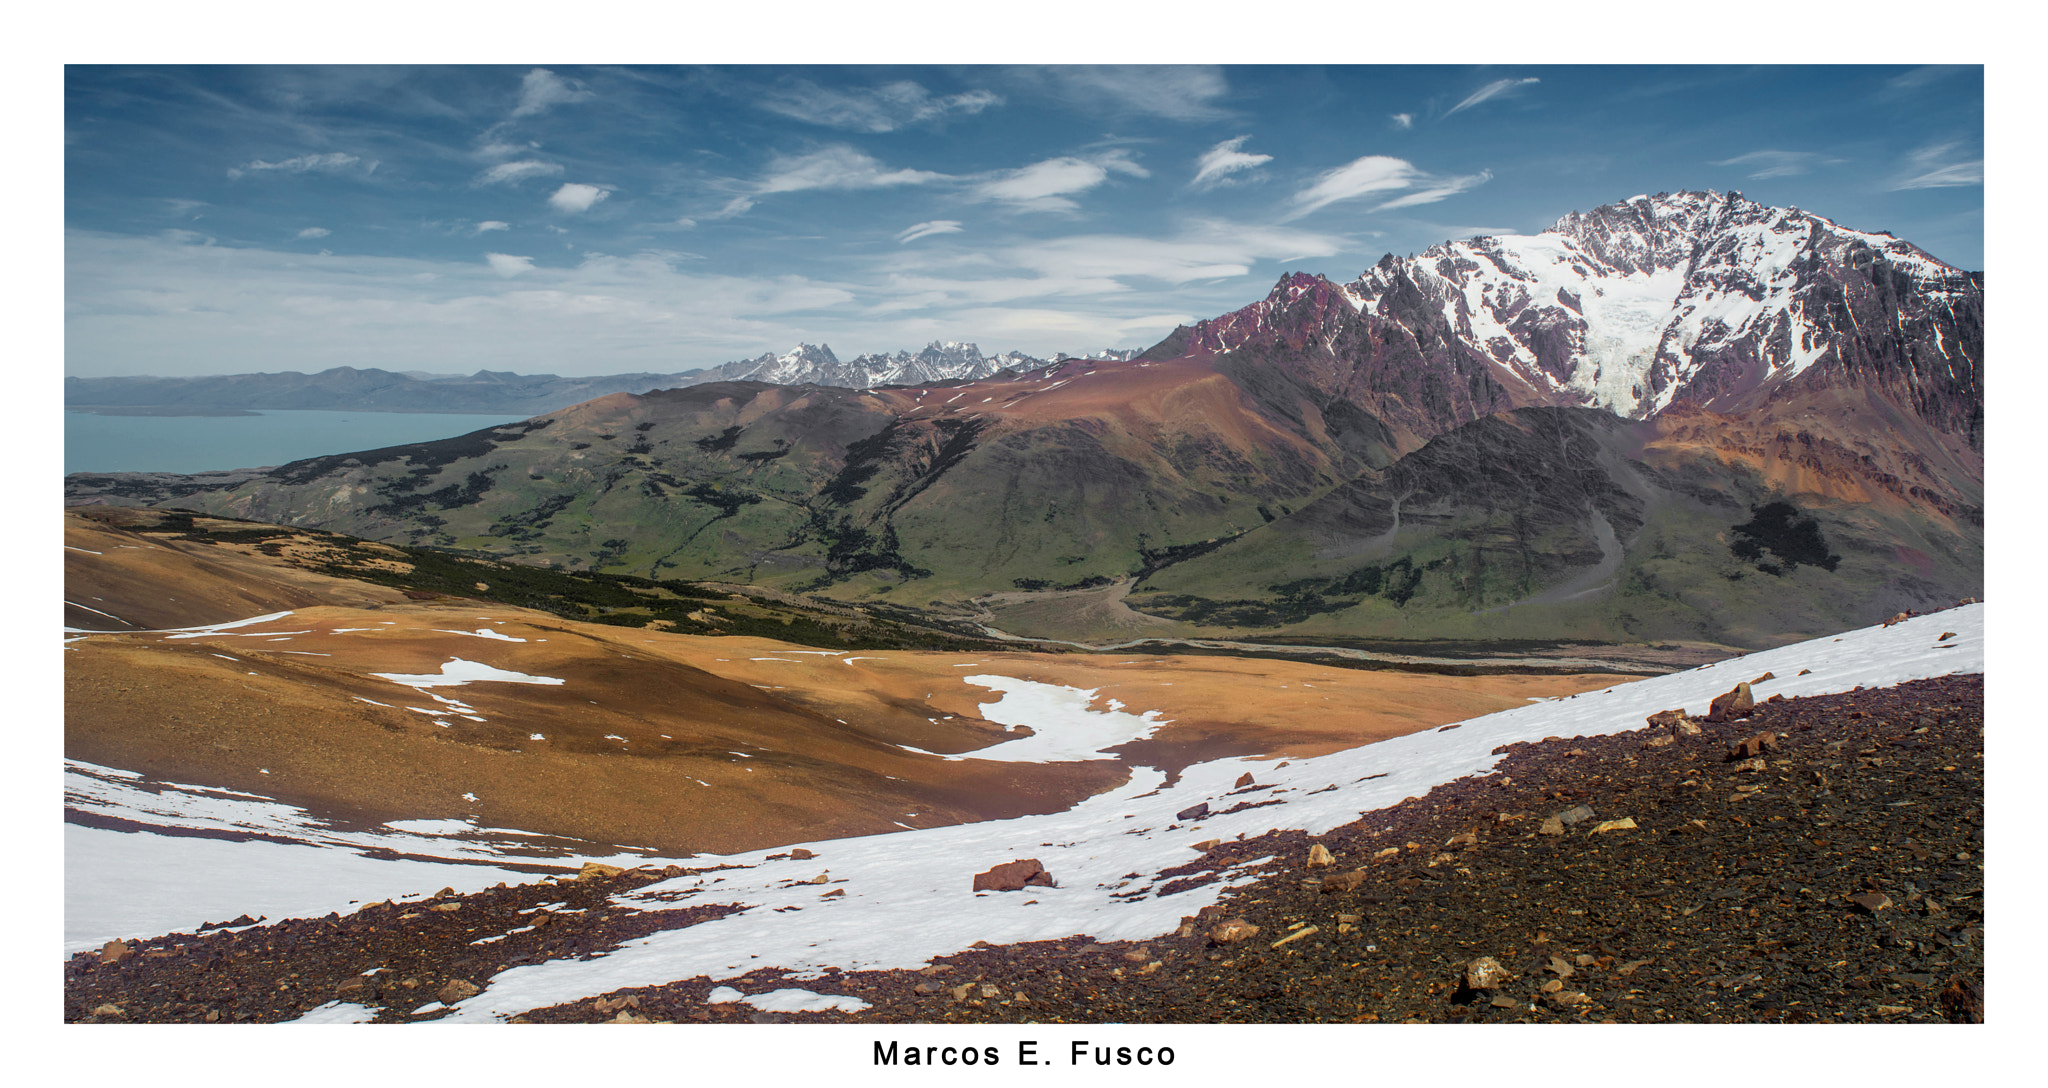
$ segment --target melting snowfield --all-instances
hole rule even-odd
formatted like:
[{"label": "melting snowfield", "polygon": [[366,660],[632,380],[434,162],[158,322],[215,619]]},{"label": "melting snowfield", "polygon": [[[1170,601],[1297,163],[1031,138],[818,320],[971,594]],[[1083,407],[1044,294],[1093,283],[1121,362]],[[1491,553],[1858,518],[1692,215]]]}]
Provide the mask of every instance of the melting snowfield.
[{"label": "melting snowfield", "polygon": [[[1777,677],[1754,686],[1757,699],[1834,693],[1986,667],[1982,604],[1539,703],[1323,757],[1286,761],[1232,758],[1186,768],[1170,789],[1161,774],[1142,768],[1124,785],[1058,814],[793,845],[683,863],[729,868],[652,884],[616,898],[623,906],[656,909],[685,904],[741,904],[746,910],[692,927],[653,934],[592,960],[521,966],[497,975],[487,989],[456,1006],[450,1022],[495,1022],[534,1009],[623,988],[707,975],[716,981],[766,967],[786,967],[799,982],[840,970],[916,967],[982,940],[995,945],[1083,934],[1109,940],[1151,938],[1252,879],[1258,858],[1225,879],[1163,898],[1152,894],[1159,872],[1195,859],[1194,842],[1296,828],[1316,835],[1463,776],[1491,774],[1500,744],[1640,729],[1651,712],[1678,707],[1701,716],[1714,696],[1768,672]],[[160,934],[195,920],[347,910],[346,902],[514,879],[493,867],[458,862],[509,860],[517,832],[475,832],[451,837],[409,823],[373,833],[330,830],[294,809],[247,795],[147,785],[125,779],[124,772],[74,765],[66,804],[145,823],[204,829],[280,832],[298,845],[217,841],[67,827],[67,948],[89,947],[110,937]],[[1003,694],[983,708],[988,720],[1031,727],[1033,735],[974,753],[973,758],[1083,759],[1102,747],[1145,735],[1161,721],[1112,704],[1107,712],[1088,709],[1094,693],[979,674],[968,680]],[[973,893],[972,876],[1018,858],[1037,858],[1058,882],[1026,893]],[[836,996],[799,990],[735,996],[763,1009],[833,1001]],[[1179,824],[1173,814],[1205,801],[1215,810],[1241,801],[1283,802]],[[305,869],[280,881],[270,867],[279,850],[301,851]],[[388,849],[443,860],[371,861],[364,849]],[[188,895],[208,898],[205,907],[152,901]],[[815,859],[768,860],[802,844]],[[116,854],[105,836],[131,840],[133,854]],[[1244,790],[1233,781],[1249,770],[1256,781]],[[339,1008],[313,1015],[346,1020]]]},{"label": "melting snowfield", "polygon": [[464,893],[535,878],[506,865],[580,866],[585,859],[630,866],[646,858],[597,844],[571,844],[510,829],[482,828],[456,821],[408,821],[362,829],[337,828],[302,809],[238,791],[142,780],[131,772],[66,760],[65,807],[163,830],[155,833],[65,823],[65,952],[99,947],[112,938],[194,931],[202,924],[241,917],[277,919],[351,912],[363,903],[434,892],[445,885]]}]

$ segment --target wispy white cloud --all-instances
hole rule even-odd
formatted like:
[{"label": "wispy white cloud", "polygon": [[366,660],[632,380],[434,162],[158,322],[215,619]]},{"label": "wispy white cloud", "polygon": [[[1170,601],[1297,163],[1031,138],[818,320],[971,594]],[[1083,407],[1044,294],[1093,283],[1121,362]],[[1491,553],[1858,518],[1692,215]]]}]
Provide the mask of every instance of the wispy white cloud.
[{"label": "wispy white cloud", "polygon": [[[329,173],[344,170],[364,161],[359,156],[341,152],[302,155],[276,162],[257,159],[227,170],[229,178],[239,178],[247,174],[282,174]],[[365,173],[373,171],[379,163],[373,160],[364,167]]]},{"label": "wispy white cloud", "polygon": [[932,235],[961,232],[963,228],[961,222],[952,220],[932,220],[918,223],[897,234],[896,238],[900,245]]},{"label": "wispy white cloud", "polygon": [[764,94],[758,103],[761,108],[812,124],[871,133],[884,133],[918,123],[945,118],[950,115],[973,115],[1004,101],[994,92],[979,90],[935,98],[921,85],[911,81],[898,81],[874,87],[850,89],[825,88],[801,78]]},{"label": "wispy white cloud", "polygon": [[1891,191],[1981,185],[1983,181],[1983,164],[1981,156],[1972,159],[1958,149],[1963,146],[1959,140],[1917,149],[1908,155],[1897,177],[1887,188]]},{"label": "wispy white cloud", "polygon": [[1515,93],[1527,86],[1541,82],[1536,76],[1517,79],[1509,78],[1494,81],[1480,88],[1447,111],[1443,116],[1447,117],[1501,96]]},{"label": "wispy white cloud", "polygon": [[518,160],[494,165],[480,173],[474,181],[476,185],[489,185],[515,183],[531,177],[554,176],[563,173],[563,165],[537,160]]},{"label": "wispy white cloud", "polygon": [[599,186],[581,183],[565,183],[548,198],[549,205],[563,212],[578,213],[586,211],[609,196],[607,190]]},{"label": "wispy white cloud", "polygon": [[1394,127],[1401,130],[1411,130],[1414,126],[1414,116],[1409,113],[1397,113],[1389,115]]},{"label": "wispy white cloud", "polygon": [[492,271],[502,277],[510,278],[533,270],[533,258],[529,256],[510,255],[492,252],[485,255],[486,261]]},{"label": "wispy white cloud", "polygon": [[[66,234],[66,355],[70,374],[134,373],[135,360],[148,360],[150,372],[170,375],[274,370],[280,357],[308,370],[376,361],[394,369],[443,369],[451,356],[490,358],[494,369],[562,373],[565,360],[588,354],[584,373],[676,370],[751,356],[801,337],[848,342],[868,340],[848,286],[798,275],[735,276],[705,273],[705,263],[687,254],[646,251],[588,259],[572,266],[547,266],[513,253],[450,260],[344,254],[310,262],[300,247],[202,246],[165,238],[71,232]],[[873,347],[892,349],[929,340],[896,340],[893,325]]]},{"label": "wispy white cloud", "polygon": [[294,236],[298,239],[315,239],[329,236],[332,232],[327,228],[315,226],[306,228],[299,231]]},{"label": "wispy white cloud", "polygon": [[1079,207],[1068,195],[1086,191],[1104,183],[1112,173],[1149,178],[1149,172],[1132,160],[1127,149],[1117,148],[1087,157],[1067,156],[1044,160],[1013,170],[1002,172],[975,185],[971,194],[974,199],[999,202],[1024,211],[1073,211]]},{"label": "wispy white cloud", "polygon": [[533,141],[511,142],[495,138],[495,131],[480,138],[485,141],[479,144],[474,152],[477,157],[483,159],[503,159],[522,154],[538,149],[539,145]]},{"label": "wispy white cloud", "polygon": [[1805,174],[1815,165],[1837,164],[1844,160],[1829,158],[1815,152],[1767,150],[1751,152],[1728,159],[1713,161],[1710,165],[1754,168],[1746,177],[1753,179],[1764,179]]},{"label": "wispy white cloud", "polygon": [[585,100],[594,95],[579,82],[563,78],[546,68],[535,68],[528,72],[522,81],[520,101],[510,115],[515,118],[540,113],[553,106]]},{"label": "wispy white cloud", "polygon": [[910,169],[891,170],[872,157],[848,145],[832,145],[807,154],[779,157],[770,163],[768,172],[756,185],[755,192],[763,194],[821,189],[850,190],[921,184],[944,179],[947,175]]},{"label": "wispy white cloud", "polygon": [[1097,112],[1147,115],[1175,121],[1209,121],[1229,117],[1229,112],[1215,103],[1230,91],[1221,69],[1204,66],[1059,66],[1017,70],[1016,79],[1037,85],[1073,106]]},{"label": "wispy white cloud", "polygon": [[1032,300],[1092,300],[1131,295],[1147,289],[1171,294],[1189,285],[1247,276],[1259,261],[1329,256],[1343,249],[1344,240],[1326,234],[1216,220],[1191,221],[1169,239],[1117,234],[1076,235],[979,248],[969,255],[920,250],[891,256],[884,283],[873,289],[873,312],[883,313],[1008,304]]},{"label": "wispy white cloud", "polygon": [[1372,211],[1377,212],[1434,203],[1470,190],[1491,180],[1491,171],[1483,170],[1476,174],[1431,179],[1416,191],[1375,206]]},{"label": "wispy white cloud", "polygon": [[1218,143],[1198,158],[1196,174],[1190,184],[1190,188],[1201,190],[1234,183],[1241,179],[1231,176],[1243,171],[1250,170],[1273,160],[1271,155],[1241,152],[1241,146],[1251,138],[1248,134]]},{"label": "wispy white cloud", "polygon": [[488,232],[509,230],[509,222],[494,220],[487,220],[479,223],[475,226],[474,233],[478,235]]},{"label": "wispy white cloud", "polygon": [[1968,71],[1982,71],[1978,66],[1960,65],[1929,65],[1915,68],[1887,80],[1879,93],[1879,98],[1890,99],[1913,96],[1934,83],[1962,74]]},{"label": "wispy white cloud", "polygon": [[1490,180],[1490,172],[1459,176],[1442,176],[1429,174],[1398,158],[1377,155],[1363,157],[1319,175],[1313,182],[1290,198],[1291,209],[1283,218],[1292,220],[1336,202],[1392,193],[1405,194],[1375,205],[1371,210],[1380,211],[1433,203],[1474,188]]}]

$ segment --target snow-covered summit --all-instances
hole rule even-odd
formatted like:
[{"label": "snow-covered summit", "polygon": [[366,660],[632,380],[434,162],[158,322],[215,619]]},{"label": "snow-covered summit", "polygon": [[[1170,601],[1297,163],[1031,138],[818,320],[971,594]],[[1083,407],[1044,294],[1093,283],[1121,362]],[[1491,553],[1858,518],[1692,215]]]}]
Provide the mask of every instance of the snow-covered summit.
[{"label": "snow-covered summit", "polygon": [[[1977,290],[1967,274],[1890,235],[1852,230],[1797,208],[1771,208],[1738,194],[1706,191],[1640,196],[1583,213],[1572,212],[1538,235],[1484,236],[1438,245],[1407,261],[1389,257],[1343,289],[1359,312],[1388,312],[1388,295],[1418,289],[1449,317],[1460,339],[1540,392],[1640,419],[1666,408],[1719,361],[1751,371],[1742,382],[1716,376],[1712,385],[1743,386],[1742,393],[1791,380],[1825,358],[1869,354],[1842,344],[1862,333],[1843,298],[1872,283],[1911,309]],[[1939,352],[1955,342],[1938,334],[1932,342]]]},{"label": "snow-covered summit", "polygon": [[[947,381],[978,381],[1005,371],[1020,373],[1049,366],[1046,360],[1015,351],[986,356],[974,342],[933,341],[917,352],[869,353],[844,362],[826,345],[801,344],[786,353],[769,353],[690,374],[691,384],[735,380],[761,381],[787,385],[810,384],[862,389],[894,385],[921,385]],[[1082,357],[1059,352],[1058,359],[1078,358],[1107,361],[1125,361],[1138,354],[1138,350],[1106,349]]]}]

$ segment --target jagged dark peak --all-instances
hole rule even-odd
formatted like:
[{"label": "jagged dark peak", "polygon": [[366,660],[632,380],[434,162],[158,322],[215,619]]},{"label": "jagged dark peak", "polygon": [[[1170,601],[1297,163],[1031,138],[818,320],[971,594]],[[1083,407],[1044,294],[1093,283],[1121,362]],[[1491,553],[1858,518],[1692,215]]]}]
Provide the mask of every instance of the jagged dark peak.
[{"label": "jagged dark peak", "polygon": [[1750,221],[1773,211],[1734,192],[1722,193],[1707,190],[1641,195],[1583,212],[1574,211],[1560,218],[1548,231],[1576,239],[1591,255],[1624,272],[1642,272],[1679,267],[1690,260],[1699,241],[1719,228],[1732,223]]},{"label": "jagged dark peak", "polygon": [[1270,294],[1274,296],[1297,297],[1302,293],[1320,288],[1334,288],[1333,284],[1322,274],[1297,271],[1283,274],[1277,281]]}]

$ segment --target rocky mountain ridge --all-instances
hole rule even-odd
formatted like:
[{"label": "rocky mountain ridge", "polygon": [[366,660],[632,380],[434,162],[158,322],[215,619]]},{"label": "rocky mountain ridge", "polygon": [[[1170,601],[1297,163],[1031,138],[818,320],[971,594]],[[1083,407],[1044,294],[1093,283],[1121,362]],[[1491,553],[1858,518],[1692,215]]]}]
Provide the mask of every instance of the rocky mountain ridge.
[{"label": "rocky mountain ridge", "polygon": [[1144,357],[1251,357],[1259,367],[1285,366],[1324,396],[1342,398],[1425,437],[1499,409],[1537,405],[1598,407],[1632,419],[1646,419],[1679,402],[1737,414],[1826,389],[1871,389],[1937,429],[1981,447],[1982,275],[1955,268],[1888,234],[1857,231],[1796,208],[1769,208],[1735,193],[1683,192],[1639,197],[1565,217],[1537,236],[1480,236],[1440,245],[1405,260],[1390,254],[1349,284],[1297,272],[1283,277],[1264,301],[1178,331]]},{"label": "rocky mountain ridge", "polygon": [[539,414],[619,392],[637,393],[731,380],[751,380],[786,385],[814,384],[858,389],[978,380],[1002,373],[1037,370],[1071,358],[1122,362],[1140,353],[1136,350],[1102,350],[1086,357],[1061,354],[1052,362],[1013,351],[985,357],[974,343],[934,341],[916,353],[866,354],[842,363],[828,346],[803,344],[792,350],[690,371],[667,373],[642,372],[594,376],[524,375],[506,371],[479,370],[467,375],[392,372],[376,368],[337,367],[311,374],[286,372],[189,377],[66,377],[65,406],[86,411],[156,409],[153,414],[202,414],[256,410],[342,410],[347,411]]}]

